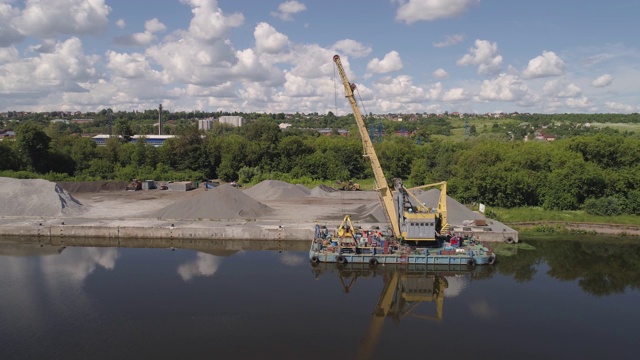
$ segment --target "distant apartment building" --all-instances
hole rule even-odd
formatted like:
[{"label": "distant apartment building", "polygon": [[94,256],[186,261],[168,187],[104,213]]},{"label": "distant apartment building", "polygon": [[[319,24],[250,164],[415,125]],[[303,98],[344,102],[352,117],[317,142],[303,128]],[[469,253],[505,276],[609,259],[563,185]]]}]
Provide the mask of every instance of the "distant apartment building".
[{"label": "distant apartment building", "polygon": [[218,122],[222,124],[222,123],[231,125],[237,127],[241,126],[245,123],[245,119],[243,117],[239,116],[221,116],[218,120]]},{"label": "distant apartment building", "polygon": [[198,120],[198,129],[201,130],[208,131],[212,129],[215,121],[214,118],[204,118],[206,119],[202,119]]}]

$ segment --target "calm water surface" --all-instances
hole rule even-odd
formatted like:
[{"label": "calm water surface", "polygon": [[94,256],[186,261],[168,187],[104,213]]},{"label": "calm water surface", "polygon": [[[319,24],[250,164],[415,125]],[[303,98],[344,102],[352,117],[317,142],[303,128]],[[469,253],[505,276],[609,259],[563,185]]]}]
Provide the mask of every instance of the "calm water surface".
[{"label": "calm water surface", "polygon": [[[635,241],[528,241],[538,249],[504,257],[494,267],[440,269],[380,267],[376,269],[326,266],[310,267],[304,244],[287,249],[259,250],[270,247],[245,245],[243,250],[224,242],[212,247],[187,249],[100,247],[41,244],[31,240],[0,240],[0,359],[189,359],[390,359],[394,358],[565,359],[638,359],[640,311],[640,246]],[[151,247],[159,245],[149,241],[138,245]]]}]

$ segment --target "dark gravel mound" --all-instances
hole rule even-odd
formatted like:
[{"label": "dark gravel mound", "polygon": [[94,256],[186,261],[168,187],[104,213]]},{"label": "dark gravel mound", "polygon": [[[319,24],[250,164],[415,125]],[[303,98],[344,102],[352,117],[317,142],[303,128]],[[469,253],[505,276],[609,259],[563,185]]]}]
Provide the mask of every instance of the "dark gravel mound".
[{"label": "dark gravel mound", "polygon": [[79,182],[61,181],[56,183],[65,190],[70,193],[84,193],[106,191],[125,191],[128,183],[123,181],[95,181]]}]

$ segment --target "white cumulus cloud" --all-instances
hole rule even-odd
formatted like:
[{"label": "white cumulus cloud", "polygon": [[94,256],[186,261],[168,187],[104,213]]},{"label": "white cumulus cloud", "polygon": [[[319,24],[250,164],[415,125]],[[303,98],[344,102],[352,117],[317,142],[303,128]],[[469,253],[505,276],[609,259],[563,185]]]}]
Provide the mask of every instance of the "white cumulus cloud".
[{"label": "white cumulus cloud", "polygon": [[578,86],[573,83],[569,83],[567,84],[565,79],[557,78],[546,82],[543,87],[543,94],[547,96],[554,97],[568,98],[572,97],[576,97],[582,95],[582,89]]},{"label": "white cumulus cloud", "polygon": [[355,58],[359,58],[364,57],[370,54],[372,50],[371,48],[366,46],[361,43],[351,39],[345,39],[337,42],[332,46],[332,48],[344,54]]},{"label": "white cumulus cloud", "polygon": [[238,27],[244,23],[244,16],[238,13],[226,16],[219,7],[216,0],[182,0],[192,6],[193,17],[189,26],[189,34],[198,40],[207,42],[219,40],[223,39],[231,28]]},{"label": "white cumulus cloud", "polygon": [[600,76],[592,81],[591,84],[594,87],[605,87],[611,85],[614,79],[610,74],[605,74],[601,76]]},{"label": "white cumulus cloud", "polygon": [[400,70],[403,68],[403,64],[399,54],[397,51],[392,51],[387,53],[382,60],[375,58],[370,61],[367,66],[367,71],[374,73],[387,73]]},{"label": "white cumulus cloud", "polygon": [[99,33],[105,30],[108,24],[108,17],[111,12],[111,8],[105,4],[105,0],[49,0],[45,1],[33,0],[28,0],[24,9],[20,15],[11,21],[23,35],[41,38],[52,38],[62,34],[82,35],[83,34],[94,34]]},{"label": "white cumulus cloud", "polygon": [[454,35],[450,35],[445,37],[444,41],[438,42],[433,43],[433,46],[439,48],[447,47],[455,45],[459,43],[465,39],[463,38],[465,38],[463,34],[456,34]]},{"label": "white cumulus cloud", "polygon": [[166,26],[156,18],[151,19],[145,22],[145,30],[151,33],[161,32],[162,31],[166,30]]},{"label": "white cumulus cloud", "polygon": [[565,103],[568,107],[572,108],[581,109],[586,109],[594,107],[594,103],[588,98],[585,96],[581,96],[583,97],[575,98],[570,98],[566,99]]},{"label": "white cumulus cloud", "polygon": [[633,106],[628,104],[624,104],[616,102],[605,102],[605,106],[609,109],[613,111],[623,113],[627,113],[638,112],[640,108],[639,106]]},{"label": "white cumulus cloud", "polygon": [[433,75],[435,78],[442,79],[449,77],[447,71],[441,68],[439,68],[433,72]]},{"label": "white cumulus cloud", "polygon": [[145,31],[115,38],[114,41],[115,43],[126,46],[148,46],[152,43],[158,39],[153,33],[160,32],[166,30],[166,26],[162,23],[156,18],[154,18],[145,22]]},{"label": "white cumulus cloud", "polygon": [[117,23],[115,23],[118,28],[123,29],[126,27],[126,23],[124,19],[120,19],[115,22]]},{"label": "white cumulus cloud", "polygon": [[27,93],[33,96],[46,96],[46,94],[62,91],[70,91],[74,92],[85,91],[78,83],[88,81],[96,76],[96,71],[95,67],[98,57],[93,55],[85,55],[81,42],[78,38],[74,37],[63,42],[57,43],[51,53],[43,53],[36,57],[26,58],[4,64],[0,68],[0,94],[7,93]]},{"label": "white cumulus cloud", "polygon": [[271,54],[280,52],[288,45],[289,41],[287,36],[279,32],[269,24],[262,22],[255,27],[254,36],[256,40],[256,49],[258,52],[271,53]]},{"label": "white cumulus cloud", "polygon": [[278,7],[278,11],[271,12],[272,16],[280,18],[282,20],[289,21],[293,21],[293,15],[301,12],[306,10],[306,5],[300,2],[295,0],[291,0],[280,4]]},{"label": "white cumulus cloud", "polygon": [[514,75],[508,74],[500,74],[497,78],[483,81],[479,95],[480,99],[485,100],[510,101],[518,101],[526,97],[530,92],[529,88],[523,83],[521,79]]},{"label": "white cumulus cloud", "polygon": [[467,100],[469,97],[463,88],[453,88],[444,93],[442,97],[442,101],[449,102],[455,102]]},{"label": "white cumulus cloud", "polygon": [[420,21],[431,21],[439,19],[455,17],[467,11],[472,6],[479,3],[479,0],[398,0],[399,6],[396,16],[396,20],[411,24]]},{"label": "white cumulus cloud", "polygon": [[498,50],[497,43],[484,40],[477,39],[473,47],[469,49],[469,53],[465,55],[457,61],[457,65],[462,66],[470,66],[477,65],[478,67],[477,74],[490,74],[499,72],[501,69],[503,60],[502,56],[498,54]]},{"label": "white cumulus cloud", "polygon": [[565,72],[566,67],[564,61],[556,54],[552,51],[543,51],[543,54],[530,60],[527,67],[523,72],[523,77],[527,79],[563,75]]},{"label": "white cumulus cloud", "polygon": [[18,8],[14,8],[10,3],[0,2],[0,48],[4,47],[20,42],[23,38],[23,36],[16,26],[14,20],[20,16],[20,11]]}]

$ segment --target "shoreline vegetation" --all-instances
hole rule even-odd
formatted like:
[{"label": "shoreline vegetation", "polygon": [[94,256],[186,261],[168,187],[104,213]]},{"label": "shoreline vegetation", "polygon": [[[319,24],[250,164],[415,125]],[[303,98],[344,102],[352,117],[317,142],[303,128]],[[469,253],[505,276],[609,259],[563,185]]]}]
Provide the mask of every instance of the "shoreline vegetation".
[{"label": "shoreline vegetation", "polygon": [[535,234],[584,234],[588,235],[603,234],[622,236],[640,236],[640,218],[635,215],[621,215],[609,216],[591,215],[582,210],[572,211],[546,210],[540,207],[525,207],[512,209],[496,208],[490,208],[487,212],[487,216],[504,223],[517,230],[524,236]]}]

